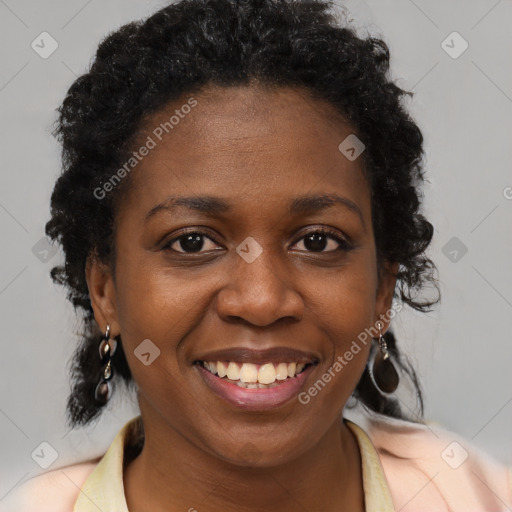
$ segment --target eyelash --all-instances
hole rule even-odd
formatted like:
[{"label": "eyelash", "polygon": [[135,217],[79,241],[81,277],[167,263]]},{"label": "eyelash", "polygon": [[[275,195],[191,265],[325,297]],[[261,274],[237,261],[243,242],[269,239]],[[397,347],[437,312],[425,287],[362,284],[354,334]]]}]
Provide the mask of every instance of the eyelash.
[{"label": "eyelash", "polygon": [[[337,249],[329,251],[321,251],[317,252],[313,251],[299,251],[302,252],[312,252],[318,254],[329,254],[341,251],[349,251],[354,247],[337,232],[324,227],[312,229],[302,235],[294,244],[294,245],[308,236],[312,234],[321,234],[335,240],[340,245]],[[190,230],[183,233],[179,236],[174,238],[165,244],[162,249],[174,252],[181,255],[194,254],[201,254],[201,252],[197,253],[189,253],[177,251],[170,248],[173,244],[188,235],[195,234],[208,238],[214,242],[219,243],[212,236],[205,232],[196,229],[194,230]]]}]

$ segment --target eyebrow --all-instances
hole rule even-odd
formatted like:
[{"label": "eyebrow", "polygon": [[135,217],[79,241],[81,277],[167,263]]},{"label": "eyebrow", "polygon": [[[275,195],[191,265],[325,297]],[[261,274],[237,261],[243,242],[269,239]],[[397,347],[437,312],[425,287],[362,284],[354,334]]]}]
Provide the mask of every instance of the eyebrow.
[{"label": "eyebrow", "polygon": [[[214,217],[232,211],[232,205],[227,201],[220,198],[209,196],[170,196],[161,203],[152,208],[146,215],[146,222],[157,213],[163,210],[168,211],[172,211],[178,208],[185,208],[202,213],[208,216]],[[296,196],[292,198],[289,209],[289,214],[309,214],[325,210],[333,207],[337,205],[341,205],[357,215],[365,227],[365,223],[361,209],[351,200],[337,194],[327,193],[319,195],[308,195]]]}]

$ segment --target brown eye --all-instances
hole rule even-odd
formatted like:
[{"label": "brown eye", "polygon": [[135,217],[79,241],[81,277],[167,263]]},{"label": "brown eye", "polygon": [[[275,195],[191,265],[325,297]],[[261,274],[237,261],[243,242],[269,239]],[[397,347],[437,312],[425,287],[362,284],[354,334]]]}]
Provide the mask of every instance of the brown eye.
[{"label": "brown eye", "polygon": [[[169,250],[183,254],[188,253],[196,253],[201,251],[205,245],[205,239],[209,240],[212,242],[214,241],[204,233],[195,231],[187,233],[175,238],[166,244],[163,249]],[[206,250],[211,250],[207,248]]]},{"label": "brown eye", "polygon": [[[317,252],[333,252],[341,250],[349,250],[352,246],[336,232],[324,228],[310,231],[300,239],[300,241],[304,240],[303,243],[306,251]],[[331,248],[326,251],[327,247]]]}]

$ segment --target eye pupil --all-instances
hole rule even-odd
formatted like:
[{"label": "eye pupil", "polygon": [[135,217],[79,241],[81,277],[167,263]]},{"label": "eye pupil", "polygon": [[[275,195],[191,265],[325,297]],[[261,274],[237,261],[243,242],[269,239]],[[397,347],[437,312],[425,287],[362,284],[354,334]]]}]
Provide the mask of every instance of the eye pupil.
[{"label": "eye pupil", "polygon": [[[344,245],[343,241],[333,234],[319,230],[302,236],[303,243],[305,247],[306,251],[324,253],[328,244],[328,240],[331,239],[335,240],[341,248],[338,250],[348,250],[346,244]],[[172,245],[179,244],[180,250],[173,250],[176,252],[182,252],[182,254],[191,253],[201,253],[205,243],[205,238],[211,238],[200,232],[190,232],[176,238],[165,247],[171,249]]]},{"label": "eye pupil", "polygon": [[199,234],[190,234],[184,236],[180,238],[180,247],[186,252],[191,252],[200,251],[204,244],[203,236]]},{"label": "eye pupil", "polygon": [[304,244],[307,249],[315,251],[323,251],[326,246],[326,236],[322,233],[313,233],[306,236]]}]

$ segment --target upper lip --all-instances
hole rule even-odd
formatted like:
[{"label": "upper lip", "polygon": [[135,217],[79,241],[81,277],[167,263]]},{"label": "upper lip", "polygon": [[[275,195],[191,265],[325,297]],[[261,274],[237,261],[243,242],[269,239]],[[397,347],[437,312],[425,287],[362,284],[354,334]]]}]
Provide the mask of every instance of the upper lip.
[{"label": "upper lip", "polygon": [[266,349],[254,349],[242,347],[234,347],[232,348],[224,349],[208,352],[195,359],[195,362],[202,361],[230,361],[242,363],[246,362],[254,364],[272,362],[270,363],[294,362],[307,364],[310,363],[317,363],[320,359],[319,354],[312,352],[299,350],[286,347],[274,347]]}]

